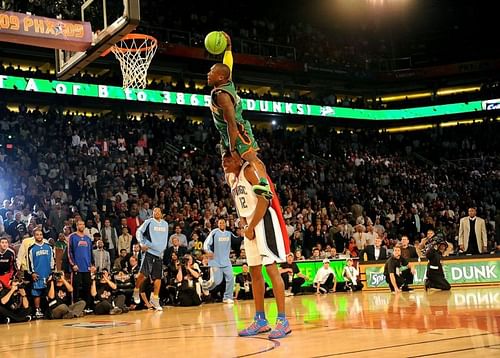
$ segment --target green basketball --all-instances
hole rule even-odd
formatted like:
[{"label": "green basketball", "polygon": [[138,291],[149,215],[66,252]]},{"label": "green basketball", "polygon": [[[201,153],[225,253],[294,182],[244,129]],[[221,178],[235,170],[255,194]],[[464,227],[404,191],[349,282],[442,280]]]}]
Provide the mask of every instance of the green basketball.
[{"label": "green basketball", "polygon": [[214,55],[218,55],[224,52],[227,46],[227,41],[225,36],[219,31],[211,31],[205,38],[204,44],[208,52]]}]

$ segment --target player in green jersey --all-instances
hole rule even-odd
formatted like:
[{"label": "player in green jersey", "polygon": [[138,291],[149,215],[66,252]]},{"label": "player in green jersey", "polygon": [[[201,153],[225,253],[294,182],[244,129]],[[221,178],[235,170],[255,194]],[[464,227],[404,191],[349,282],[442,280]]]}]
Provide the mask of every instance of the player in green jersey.
[{"label": "player in green jersey", "polygon": [[233,61],[230,37],[224,32],[228,44],[224,56],[223,63],[218,63],[212,66],[208,75],[208,84],[214,87],[211,93],[211,110],[215,125],[221,136],[222,143],[226,152],[230,152],[231,156],[245,160],[255,169],[259,178],[259,183],[253,186],[253,190],[255,194],[260,195],[268,199],[272,198],[273,194],[267,178],[266,168],[263,162],[258,158],[257,153],[259,148],[253,136],[252,130],[250,122],[244,119],[242,115],[243,110],[241,100],[236,91],[232,78],[232,69]]}]

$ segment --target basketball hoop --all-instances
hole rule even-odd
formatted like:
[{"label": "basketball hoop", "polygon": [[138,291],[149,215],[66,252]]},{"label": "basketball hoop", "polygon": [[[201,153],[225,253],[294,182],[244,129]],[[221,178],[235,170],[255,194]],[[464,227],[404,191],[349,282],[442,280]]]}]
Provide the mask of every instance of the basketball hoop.
[{"label": "basketball hoop", "polygon": [[[111,50],[120,63],[123,79],[123,88],[137,88],[144,89],[147,84],[147,72],[153,57],[157,49],[157,39],[149,35],[130,33],[124,37],[109,49]],[[107,54],[108,52],[102,54]]]}]

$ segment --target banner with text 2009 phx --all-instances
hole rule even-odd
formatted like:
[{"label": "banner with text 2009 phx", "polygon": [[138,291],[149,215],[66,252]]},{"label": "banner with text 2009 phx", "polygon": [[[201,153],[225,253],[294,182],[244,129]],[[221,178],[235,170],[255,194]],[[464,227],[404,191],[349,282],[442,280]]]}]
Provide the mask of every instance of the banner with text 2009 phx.
[{"label": "banner with text 2009 phx", "polygon": [[87,22],[67,20],[62,20],[13,12],[7,11],[0,13],[0,41],[11,42],[18,44],[58,49],[64,49],[74,51],[84,51],[91,45],[92,39],[92,33],[91,24]]}]

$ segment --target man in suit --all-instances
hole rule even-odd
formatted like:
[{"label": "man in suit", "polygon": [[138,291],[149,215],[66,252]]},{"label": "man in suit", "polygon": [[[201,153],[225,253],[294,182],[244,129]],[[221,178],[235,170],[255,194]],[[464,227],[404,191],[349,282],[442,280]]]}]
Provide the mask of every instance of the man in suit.
[{"label": "man in suit", "polygon": [[359,256],[365,261],[373,261],[384,260],[384,261],[388,259],[386,246],[385,248],[381,246],[382,241],[380,237],[378,236],[377,236],[374,241],[374,245],[369,245],[365,248],[364,253]]},{"label": "man in suit", "polygon": [[468,217],[460,218],[459,235],[459,249],[467,254],[479,254],[487,252],[487,233],[484,219],[480,218],[476,216],[476,208],[470,207],[468,210]]}]

